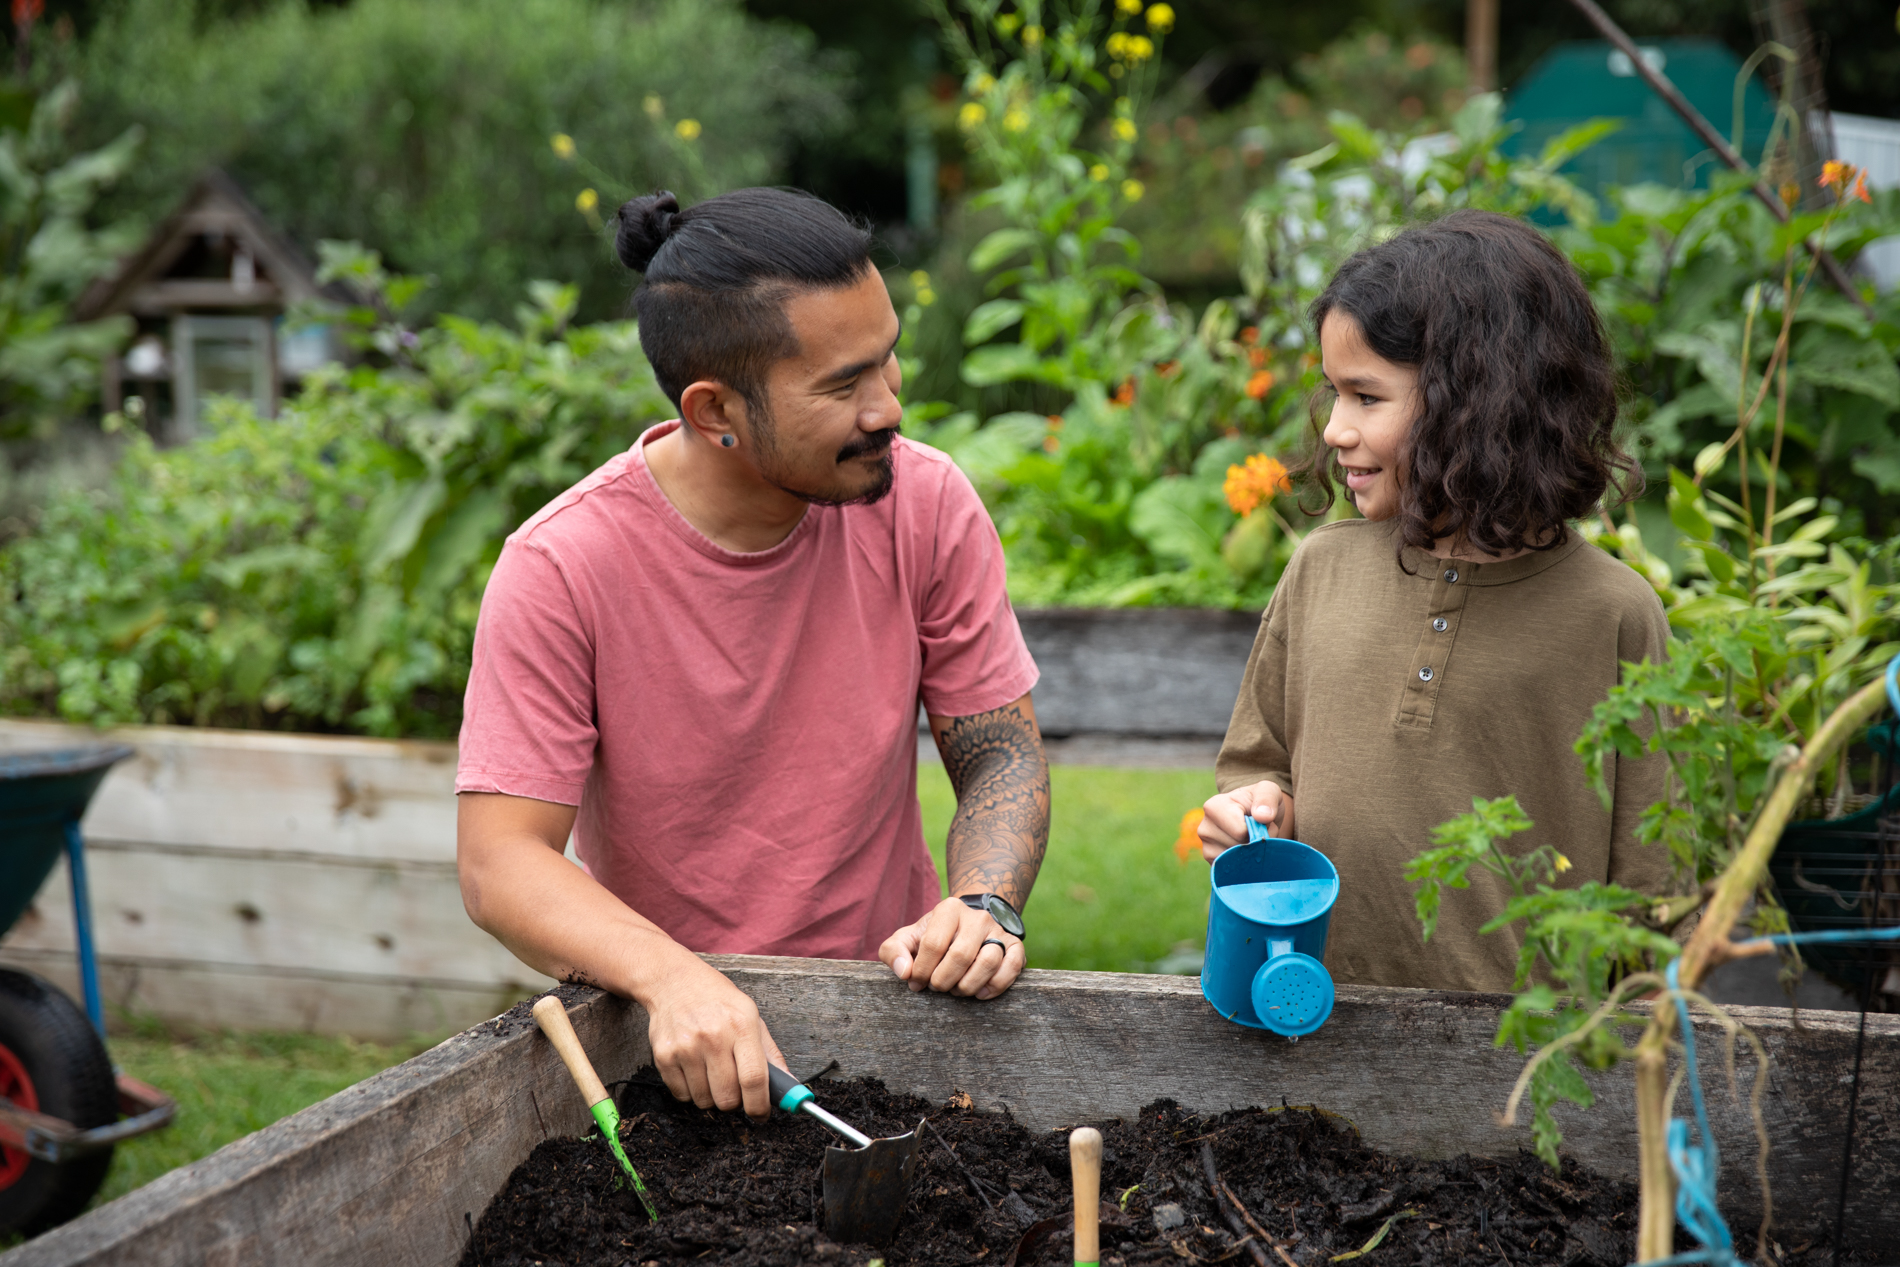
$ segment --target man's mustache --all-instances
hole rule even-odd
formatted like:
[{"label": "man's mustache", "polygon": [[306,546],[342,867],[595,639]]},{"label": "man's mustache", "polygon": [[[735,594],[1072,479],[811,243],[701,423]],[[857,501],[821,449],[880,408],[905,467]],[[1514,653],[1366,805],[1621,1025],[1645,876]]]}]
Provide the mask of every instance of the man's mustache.
[{"label": "man's mustache", "polygon": [[890,450],[893,440],[900,430],[897,426],[881,431],[862,435],[841,448],[835,461],[840,464],[861,456],[872,455],[882,455]]}]

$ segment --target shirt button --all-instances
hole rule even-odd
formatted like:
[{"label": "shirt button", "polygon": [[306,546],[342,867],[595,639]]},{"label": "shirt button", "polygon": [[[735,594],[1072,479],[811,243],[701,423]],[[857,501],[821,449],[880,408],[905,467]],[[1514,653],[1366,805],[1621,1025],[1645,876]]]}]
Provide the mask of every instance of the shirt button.
[{"label": "shirt button", "polygon": [[1434,671],[1430,666],[1426,666],[1419,669],[1418,674],[1421,681],[1426,682],[1430,682],[1434,676]]},{"label": "shirt button", "polygon": [[1443,578],[1447,583],[1456,584],[1459,578],[1459,572],[1455,569],[1447,569],[1443,574]]},{"label": "shirt button", "polygon": [[1448,627],[1448,622],[1443,616],[1432,620],[1432,628],[1437,632],[1444,632]]}]

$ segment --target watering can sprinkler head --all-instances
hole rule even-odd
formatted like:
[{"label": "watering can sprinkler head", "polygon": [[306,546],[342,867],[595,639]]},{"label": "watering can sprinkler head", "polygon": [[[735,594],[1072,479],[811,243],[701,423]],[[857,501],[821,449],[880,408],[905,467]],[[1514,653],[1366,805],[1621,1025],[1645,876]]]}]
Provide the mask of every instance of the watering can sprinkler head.
[{"label": "watering can sprinkler head", "polygon": [[1249,818],[1249,843],[1226,850],[1213,863],[1208,935],[1201,982],[1204,995],[1221,1015],[1239,1024],[1278,1033],[1293,1041],[1320,1028],[1330,1016],[1336,991],[1322,961],[1330,915],[1339,893],[1338,871],[1323,854],[1299,842],[1272,837],[1264,824]]}]

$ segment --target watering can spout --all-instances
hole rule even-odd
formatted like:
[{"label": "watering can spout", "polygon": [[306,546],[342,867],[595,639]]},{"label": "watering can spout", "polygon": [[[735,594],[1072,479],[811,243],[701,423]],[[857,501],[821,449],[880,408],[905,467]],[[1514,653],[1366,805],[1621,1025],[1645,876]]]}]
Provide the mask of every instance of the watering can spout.
[{"label": "watering can spout", "polygon": [[1208,935],[1201,983],[1204,995],[1223,1016],[1240,1024],[1278,1033],[1293,1041],[1318,1029],[1330,1015],[1336,992],[1322,961],[1331,911],[1340,892],[1337,870],[1323,854],[1299,842],[1271,837],[1263,824],[1249,819],[1249,843],[1223,852],[1213,863]]}]

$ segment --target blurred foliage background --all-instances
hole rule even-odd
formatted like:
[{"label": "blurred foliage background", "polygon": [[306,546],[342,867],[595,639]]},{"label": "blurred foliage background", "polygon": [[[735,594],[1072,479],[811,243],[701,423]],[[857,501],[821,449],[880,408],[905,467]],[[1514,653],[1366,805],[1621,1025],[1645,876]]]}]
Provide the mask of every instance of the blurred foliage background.
[{"label": "blurred foliage background", "polygon": [[[1900,194],[1833,191],[1792,236],[1730,176],[1699,190],[1640,185],[1596,197],[1562,177],[1563,162],[1605,134],[1588,125],[1513,158],[1497,94],[1470,92],[1461,48],[1463,4],[1357,0],[1326,7],[1197,2],[823,4],[795,0],[94,0],[48,1],[0,87],[0,232],[7,244],[0,330],[0,709],[103,722],[140,720],[425,735],[454,734],[479,594],[506,532],[668,410],[622,317],[630,284],[607,239],[618,199],[663,184],[690,200],[745,183],[807,186],[874,224],[906,329],[907,431],[950,452],[979,485],[1004,537],[1019,604],[1261,606],[1308,523],[1289,475],[1309,446],[1309,405],[1319,384],[1303,310],[1344,255],[1411,220],[1470,205],[1535,217],[1582,271],[1611,330],[1625,384],[1624,417],[1652,491],[1596,530],[1679,607],[1723,566],[1668,514],[1672,469],[1741,504],[1772,481],[1781,507],[1828,526],[1795,544],[1867,559],[1887,585],[1900,489],[1900,299],[1812,286],[1799,235],[1820,232],[1843,260],[1900,226]],[[170,212],[198,172],[219,165],[364,303],[326,318],[356,334],[350,364],[314,376],[274,419],[230,406],[201,441],[160,449],[97,405],[98,365],[124,331],[66,319],[74,295]],[[1834,106],[1892,115],[1900,42],[1890,12],[1861,0],[1811,4]],[[1746,4],[1626,0],[1608,7],[1635,35],[1715,34],[1745,56],[1758,41]],[[1567,6],[1503,4],[1499,62],[1506,84],[1555,41],[1589,34]],[[1739,383],[1779,381],[1766,409],[1737,403]],[[1741,559],[1756,548],[1741,538],[1714,551]]]}]

